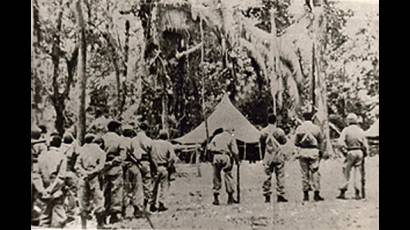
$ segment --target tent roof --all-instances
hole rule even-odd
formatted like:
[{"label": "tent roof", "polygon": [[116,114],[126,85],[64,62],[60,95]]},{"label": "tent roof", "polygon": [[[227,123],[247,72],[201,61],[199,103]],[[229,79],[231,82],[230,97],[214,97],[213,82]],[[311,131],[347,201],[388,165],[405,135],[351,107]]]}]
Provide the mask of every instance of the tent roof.
[{"label": "tent roof", "polygon": [[369,129],[365,131],[365,135],[368,137],[379,137],[379,119],[377,119],[374,123]]},{"label": "tent roof", "polygon": [[[215,130],[219,128],[223,128],[226,124],[234,128],[234,136],[239,140],[248,143],[254,143],[259,142],[260,132],[238,111],[231,102],[228,96],[225,94],[222,100],[216,107],[213,113],[207,118],[209,134],[211,136]],[[206,139],[205,123],[203,121],[199,126],[187,134],[174,140],[177,142],[185,144],[199,143],[203,143]]]}]

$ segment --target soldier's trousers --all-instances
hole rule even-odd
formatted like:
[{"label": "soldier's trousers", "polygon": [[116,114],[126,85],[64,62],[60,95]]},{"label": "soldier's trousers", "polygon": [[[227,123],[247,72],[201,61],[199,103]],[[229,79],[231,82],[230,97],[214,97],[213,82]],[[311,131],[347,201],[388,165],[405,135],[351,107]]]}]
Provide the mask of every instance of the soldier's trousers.
[{"label": "soldier's trousers", "polygon": [[276,187],[277,195],[281,195],[284,196],[285,194],[284,187],[285,183],[284,179],[285,177],[285,173],[284,162],[272,162],[269,164],[264,166],[265,178],[264,182],[262,187],[264,196],[265,195],[271,195],[272,193],[272,174],[275,173],[276,179]]},{"label": "soldier's trousers", "polygon": [[118,173],[112,174],[105,174],[104,177],[104,191],[105,205],[105,209],[108,214],[120,213],[122,212],[123,202],[123,175],[122,168],[120,165],[121,170],[115,170],[119,172]]},{"label": "soldier's trousers", "polygon": [[60,197],[56,199],[46,201],[38,199],[37,201],[37,205],[35,206],[41,206],[42,208],[39,220],[39,226],[41,227],[62,228],[65,226],[65,221],[66,223],[67,217],[66,212],[64,207],[64,203],[65,196]]},{"label": "soldier's trousers", "polygon": [[[343,168],[344,182],[339,189],[343,190],[347,190],[351,176],[351,172],[353,168],[353,180],[354,188],[358,190],[360,189],[360,184],[362,176],[362,169],[361,171],[363,156],[363,152],[360,150],[351,150],[353,151],[348,151],[344,164]],[[357,175],[359,174],[360,176]]]},{"label": "soldier's trousers", "polygon": [[318,150],[316,149],[301,149],[300,152],[299,162],[300,162],[302,178],[302,187],[303,191],[320,191],[320,182],[319,161],[319,157]]},{"label": "soldier's trousers", "polygon": [[148,203],[153,204],[153,184],[151,172],[150,162],[146,161],[141,161],[141,165],[140,170],[141,171],[142,183],[144,199],[148,201]]},{"label": "soldier's trousers", "polygon": [[164,166],[158,166],[156,178],[154,180],[153,202],[155,204],[158,197],[158,202],[165,203],[166,201],[166,196],[168,192],[170,185],[170,183],[168,179],[168,171],[166,167]]},{"label": "soldier's trousers", "polygon": [[137,165],[133,164],[131,164],[127,169],[125,173],[125,183],[124,181],[125,187],[124,185],[125,191],[125,201],[124,201],[127,206],[130,204],[137,207],[142,208],[143,201],[142,186],[142,179],[141,172]]},{"label": "soldier's trousers", "polygon": [[67,189],[66,194],[65,206],[67,211],[66,211],[68,216],[74,217],[75,215],[75,210],[77,206],[77,194],[78,184],[79,180],[75,173],[71,171],[70,170],[67,174],[65,181]]},{"label": "soldier's trousers", "polygon": [[221,172],[223,169],[224,173],[224,177],[226,192],[229,193],[233,193],[234,191],[234,179],[232,173],[232,171],[233,163],[228,155],[224,154],[216,154],[214,155],[213,164],[214,173],[213,178],[213,190],[214,194],[219,194],[222,187],[222,183]]},{"label": "soldier's trousers", "polygon": [[[81,214],[84,215],[92,213],[97,214],[104,212],[104,199],[103,192],[101,189],[98,177],[94,177],[93,179],[89,180],[87,180],[79,179],[78,192],[79,206]],[[91,200],[93,204],[89,204],[91,203]]]}]

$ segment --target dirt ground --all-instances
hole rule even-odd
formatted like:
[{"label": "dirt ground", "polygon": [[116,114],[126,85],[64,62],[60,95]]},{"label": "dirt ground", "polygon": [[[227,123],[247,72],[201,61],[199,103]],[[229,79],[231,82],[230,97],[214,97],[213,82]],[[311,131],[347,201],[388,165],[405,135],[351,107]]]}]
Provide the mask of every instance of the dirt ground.
[{"label": "dirt ground", "polygon": [[[251,164],[244,161],[241,165],[241,204],[226,205],[227,196],[223,192],[220,197],[221,206],[212,206],[212,169],[210,164],[202,163],[201,168],[202,177],[197,177],[197,166],[182,164],[177,166],[178,174],[170,190],[168,206],[168,211],[151,215],[151,219],[156,229],[273,229],[277,230],[341,229],[345,230],[362,229],[368,229],[375,230],[379,229],[379,160],[378,155],[367,159],[366,165],[367,193],[367,199],[358,201],[349,198],[353,196],[351,186],[347,194],[348,200],[339,200],[335,198],[338,194],[338,188],[342,181],[342,159],[322,161],[320,171],[322,176],[321,180],[322,194],[326,201],[321,202],[302,202],[302,195],[299,165],[297,161],[288,162],[286,166],[286,187],[288,203],[281,203],[265,204],[261,191],[261,187],[263,179],[263,171],[261,163]],[[118,224],[117,228],[140,229],[151,229],[145,219],[134,220]],[[78,220],[68,226],[68,228],[79,228]],[[91,227],[96,226],[90,222]]]}]

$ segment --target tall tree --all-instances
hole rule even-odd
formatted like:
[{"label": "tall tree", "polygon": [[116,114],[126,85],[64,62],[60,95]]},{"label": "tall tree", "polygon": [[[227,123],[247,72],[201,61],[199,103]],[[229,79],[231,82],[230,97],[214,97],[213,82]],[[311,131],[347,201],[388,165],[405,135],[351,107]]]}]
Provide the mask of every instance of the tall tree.
[{"label": "tall tree", "polygon": [[80,89],[78,117],[78,129],[77,137],[80,143],[83,144],[86,130],[86,113],[85,108],[86,86],[87,81],[86,72],[86,47],[85,30],[85,26],[83,14],[81,4],[82,0],[77,0],[75,4],[77,20],[79,40],[80,46],[80,56],[78,76],[80,80],[80,86],[79,84]]}]

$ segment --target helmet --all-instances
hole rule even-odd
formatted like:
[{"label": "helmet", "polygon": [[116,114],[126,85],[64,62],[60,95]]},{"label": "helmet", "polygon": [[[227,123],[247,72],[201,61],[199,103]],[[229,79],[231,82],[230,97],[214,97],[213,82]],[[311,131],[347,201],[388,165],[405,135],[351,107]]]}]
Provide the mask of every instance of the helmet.
[{"label": "helmet", "polygon": [[356,124],[358,122],[358,118],[357,115],[353,113],[349,113],[346,118],[347,123],[350,124]]}]

